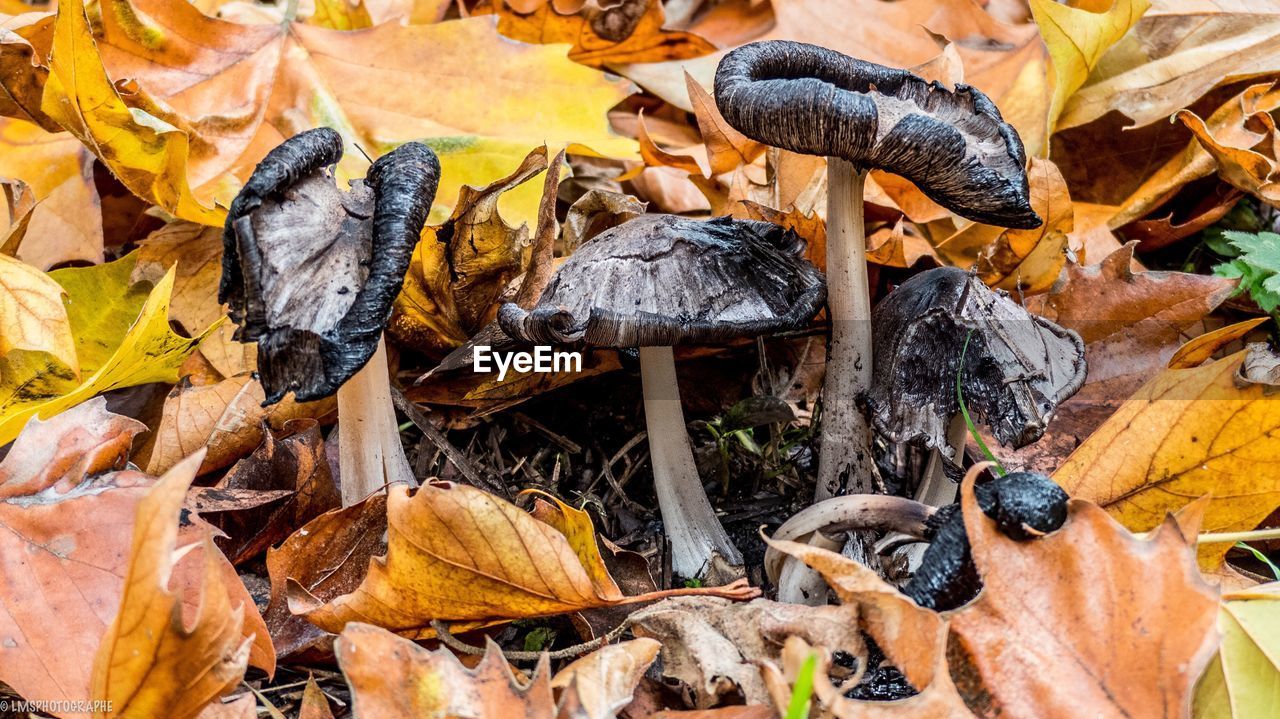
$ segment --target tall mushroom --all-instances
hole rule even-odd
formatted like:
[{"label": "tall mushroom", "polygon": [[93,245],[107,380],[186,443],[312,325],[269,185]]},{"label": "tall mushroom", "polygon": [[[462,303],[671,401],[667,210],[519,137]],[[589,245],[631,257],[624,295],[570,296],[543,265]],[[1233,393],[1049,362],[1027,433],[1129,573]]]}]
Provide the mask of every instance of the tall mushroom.
[{"label": "tall mushroom", "polygon": [[498,311],[498,322],[504,332],[520,341],[619,348],[638,347],[654,484],[666,532],[671,541],[673,571],[687,578],[703,576],[717,553],[730,564],[741,565],[741,554],[724,532],[705,493],[694,460],[681,405],[672,345],[716,343],[801,327],[814,316],[826,296],[822,275],[799,255],[800,243],[793,233],[767,223],[722,218],[703,222],[667,215],[645,215],[600,234],[579,249],[558,269],[531,312],[509,302]]},{"label": "tall mushroom", "polygon": [[339,451],[343,505],[351,505],[389,482],[415,482],[400,442],[391,396],[383,332],[435,194],[440,170],[435,153],[420,143],[407,143],[375,161],[364,180],[352,180],[349,191],[340,191],[329,168],[343,156],[341,135],[326,127],[297,134],[269,152],[232,203],[224,230],[223,271],[218,300],[229,305],[239,341],[258,343],[258,375],[270,405],[291,392],[302,402],[337,394],[340,425]]},{"label": "tall mushroom", "polygon": [[828,157],[827,271],[832,332],[824,391],[817,501],[846,491],[869,492],[874,471],[870,428],[856,401],[871,386],[872,334],[865,256],[862,191],[867,170],[877,168],[904,176],[942,206],[971,220],[1013,228],[1033,228],[1041,222],[1030,206],[1025,153],[1019,137],[984,93],[961,84],[952,91],[907,72],[859,60],[821,47],[789,41],[766,41],[745,45],[724,56],[715,77],[715,97],[721,113],[732,126],[752,139],[799,153]]}]

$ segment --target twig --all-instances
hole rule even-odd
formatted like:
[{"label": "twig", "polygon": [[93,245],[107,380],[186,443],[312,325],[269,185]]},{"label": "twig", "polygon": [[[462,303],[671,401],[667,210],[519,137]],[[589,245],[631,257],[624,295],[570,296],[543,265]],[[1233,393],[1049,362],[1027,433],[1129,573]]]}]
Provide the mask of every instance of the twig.
[{"label": "twig", "polygon": [[[539,661],[544,655],[551,660],[556,660],[579,656],[595,650],[621,636],[630,626],[630,619],[624,621],[608,633],[592,640],[551,652],[536,651],[500,650],[505,658],[511,661]],[[486,654],[486,649],[465,643],[452,635],[447,626],[439,620],[432,620],[430,625],[441,642],[453,650],[470,655],[480,656]]]},{"label": "twig", "polygon": [[447,438],[432,425],[425,415],[413,402],[408,399],[398,387],[392,386],[392,398],[395,406],[406,415],[423,434],[426,439],[436,446],[459,471],[470,484],[505,498],[510,498],[509,490],[504,484],[490,477],[480,474],[464,455],[449,442]]},{"label": "twig", "polygon": [[565,437],[553,431],[546,426],[521,412],[513,412],[512,417],[518,422],[541,433],[571,454],[579,454],[584,450],[581,446]]}]

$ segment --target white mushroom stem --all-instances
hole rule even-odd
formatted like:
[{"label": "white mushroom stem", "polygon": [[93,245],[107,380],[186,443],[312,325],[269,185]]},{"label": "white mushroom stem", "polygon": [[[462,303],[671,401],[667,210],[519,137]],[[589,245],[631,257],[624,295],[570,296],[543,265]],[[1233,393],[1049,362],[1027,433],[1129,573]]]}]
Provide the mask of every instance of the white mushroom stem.
[{"label": "white mushroom stem", "polygon": [[413,486],[416,481],[401,444],[391,393],[385,340],[380,339],[376,351],[367,363],[337,391],[339,422],[339,471],[343,507],[351,506],[390,483],[402,482]]},{"label": "white mushroom stem", "polygon": [[[941,507],[953,503],[957,498],[958,485],[946,477],[945,468],[946,460],[941,451],[935,448],[931,453],[920,484],[916,489],[915,500],[930,507]],[[947,441],[953,452],[952,461],[962,463],[967,434],[967,426],[962,415],[957,415],[952,417],[948,426]],[[919,567],[928,544],[915,543],[902,548],[900,552],[907,558],[909,571],[914,571]]]},{"label": "white mushroom stem", "polygon": [[828,157],[828,184],[826,270],[831,334],[822,396],[821,445],[815,502],[835,496],[842,487],[849,493],[871,492],[873,488],[874,464],[869,421],[856,404],[858,397],[869,388],[872,377],[872,334],[869,281],[867,276],[863,203],[863,190],[866,173],[843,159]]},{"label": "white mushroom stem", "polygon": [[718,554],[731,565],[743,564],[741,555],[725,533],[707,497],[697,470],[681,405],[672,347],[640,347],[639,352],[648,437],[655,488],[666,533],[670,540],[673,572],[688,578],[699,578],[712,564],[713,555]]}]

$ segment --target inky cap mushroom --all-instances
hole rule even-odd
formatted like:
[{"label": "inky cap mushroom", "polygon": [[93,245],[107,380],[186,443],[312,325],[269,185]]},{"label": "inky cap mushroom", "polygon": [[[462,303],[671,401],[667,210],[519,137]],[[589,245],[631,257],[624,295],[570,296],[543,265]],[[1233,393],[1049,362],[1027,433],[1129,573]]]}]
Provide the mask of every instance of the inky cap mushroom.
[{"label": "inky cap mushroom", "polygon": [[876,428],[895,442],[923,441],[924,445],[950,453],[946,437],[949,420],[961,411],[955,389],[958,375],[967,407],[985,420],[1001,444],[1022,447],[1040,438],[1058,405],[1082,387],[1086,374],[1084,344],[1078,335],[1024,309],[1004,292],[991,290],[974,275],[957,268],[937,268],[916,275],[890,293],[874,310],[874,381],[867,396]]},{"label": "inky cap mushroom", "polygon": [[741,554],[727,536],[705,494],[688,439],[671,345],[715,342],[802,327],[818,311],[826,294],[822,275],[800,256],[801,243],[794,233],[772,224],[723,218],[704,222],[666,215],[648,215],[608,230],[581,247],[558,269],[531,312],[511,303],[499,309],[498,324],[509,336],[526,342],[573,343],[619,348],[638,347],[654,485],[671,548],[671,566],[678,575],[715,580],[715,556],[734,566],[742,564]]},{"label": "inky cap mushroom", "polygon": [[708,221],[697,221],[670,215],[645,215],[608,230],[581,247],[561,266],[531,312],[509,302],[498,311],[499,326],[510,336],[524,341],[565,344],[583,342],[591,346],[620,348],[715,343],[803,327],[817,312],[826,296],[822,275],[798,254],[802,243],[794,233],[771,223],[720,218]]},{"label": "inky cap mushroom", "polygon": [[953,92],[938,82],[928,82],[910,72],[867,62],[818,46],[788,41],[766,41],[744,45],[727,54],[719,65],[714,84],[717,107],[731,125],[752,139],[799,153],[838,157],[864,169],[877,168],[906,177],[937,203],[959,215],[980,222],[1015,228],[1035,228],[1042,223],[1030,206],[1025,149],[1015,130],[1005,122],[995,104],[980,90],[958,83]]},{"label": "inky cap mushroom", "polygon": [[230,305],[231,318],[239,325],[236,340],[258,343],[258,370],[268,404],[279,401],[291,390],[301,402],[330,396],[371,359],[377,347],[435,194],[440,170],[435,153],[420,143],[408,143],[377,159],[364,180],[354,180],[348,192],[339,190],[329,168],[343,156],[341,135],[328,128],[319,128],[296,135],[269,152],[233,202],[224,229],[223,273],[218,300]]}]

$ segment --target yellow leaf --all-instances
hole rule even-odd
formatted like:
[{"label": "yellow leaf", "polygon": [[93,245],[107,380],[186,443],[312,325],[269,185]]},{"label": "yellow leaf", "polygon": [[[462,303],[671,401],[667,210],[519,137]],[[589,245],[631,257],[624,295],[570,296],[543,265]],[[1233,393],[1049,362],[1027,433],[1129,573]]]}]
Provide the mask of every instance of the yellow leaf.
[{"label": "yellow leaf", "polygon": [[[1133,531],[1147,531],[1159,525],[1167,514],[1204,495],[1211,495],[1202,530],[1212,532],[1251,530],[1280,504],[1280,404],[1258,384],[1238,386],[1236,376],[1248,350],[1198,368],[1165,370],[1144,385],[1065,461],[1053,478],[1074,497],[1094,501]],[[1226,544],[1201,546],[1202,563],[1211,567],[1230,547]]]},{"label": "yellow leaf", "polygon": [[1197,719],[1248,719],[1271,716],[1280,700],[1280,583],[1273,583],[1223,596],[1218,625],[1223,637],[1217,658],[1198,685],[1193,706],[1193,716]]},{"label": "yellow leaf", "polygon": [[1116,0],[1109,10],[1099,13],[1059,4],[1053,0],[1030,0],[1031,10],[1049,51],[1052,61],[1055,83],[1047,121],[1047,128],[1051,134],[1066,102],[1083,85],[1106,51],[1121,39],[1151,5],[1147,0]]},{"label": "yellow leaf", "polygon": [[[67,292],[67,309],[84,374],[90,375],[77,385],[73,376],[68,376],[48,354],[27,355],[34,359],[25,369],[27,381],[19,392],[6,380],[0,387],[0,445],[11,441],[33,415],[46,419],[105,391],[154,382],[176,382],[179,366],[216,324],[194,338],[181,337],[169,328],[168,311],[175,273],[172,269],[145,295],[127,281],[134,265],[134,258],[127,257],[117,262],[90,268],[61,270],[51,274]],[[32,377],[39,379],[38,387],[30,382]]]},{"label": "yellow leaf", "polygon": [[309,23],[318,26],[338,30],[354,30],[367,28],[373,25],[369,11],[362,0],[315,0],[315,8],[313,13],[308,19]]},{"label": "yellow leaf", "polygon": [[203,457],[199,451],[162,476],[139,503],[120,609],[100,645],[95,659],[92,684],[94,698],[110,705],[109,711],[96,711],[94,716],[115,719],[166,717],[184,719],[198,715],[204,706],[238,684],[248,664],[251,640],[241,636],[245,607],[233,607],[217,560],[222,556],[213,544],[211,530],[206,529],[203,544],[204,567],[198,613],[190,627],[184,625],[181,598],[170,589],[170,576],[177,559],[189,548],[177,548],[179,516],[187,490]]},{"label": "yellow leaf", "polygon": [[412,498],[405,487],[392,485],[387,498],[388,539],[386,556],[372,559],[366,577],[355,591],[323,604],[296,581],[289,580],[289,609],[328,631],[340,632],[349,621],[369,622],[411,638],[432,637],[431,621],[465,622],[473,626],[688,594],[706,594],[743,600],[758,594],[742,582],[716,588],[671,590],[630,597],[623,595],[603,565],[594,545],[586,552],[581,516],[562,515],[573,527],[574,539],[508,502],[468,485],[438,483],[423,485]]},{"label": "yellow leaf", "polygon": [[192,195],[187,176],[189,142],[187,134],[168,120],[146,110],[160,110],[146,93],[137,93],[133,107],[125,103],[103,67],[82,0],[65,0],[59,3],[47,79],[41,109],[98,154],[100,158],[131,191],[182,218],[206,224],[220,225],[226,213],[201,205]]},{"label": "yellow leaf", "polygon": [[0,254],[0,387],[10,386],[15,380],[10,364],[18,359],[15,355],[36,352],[48,354],[54,360],[69,368],[76,368],[76,349],[72,334],[72,328],[62,301],[63,288],[46,274],[16,259]]}]

